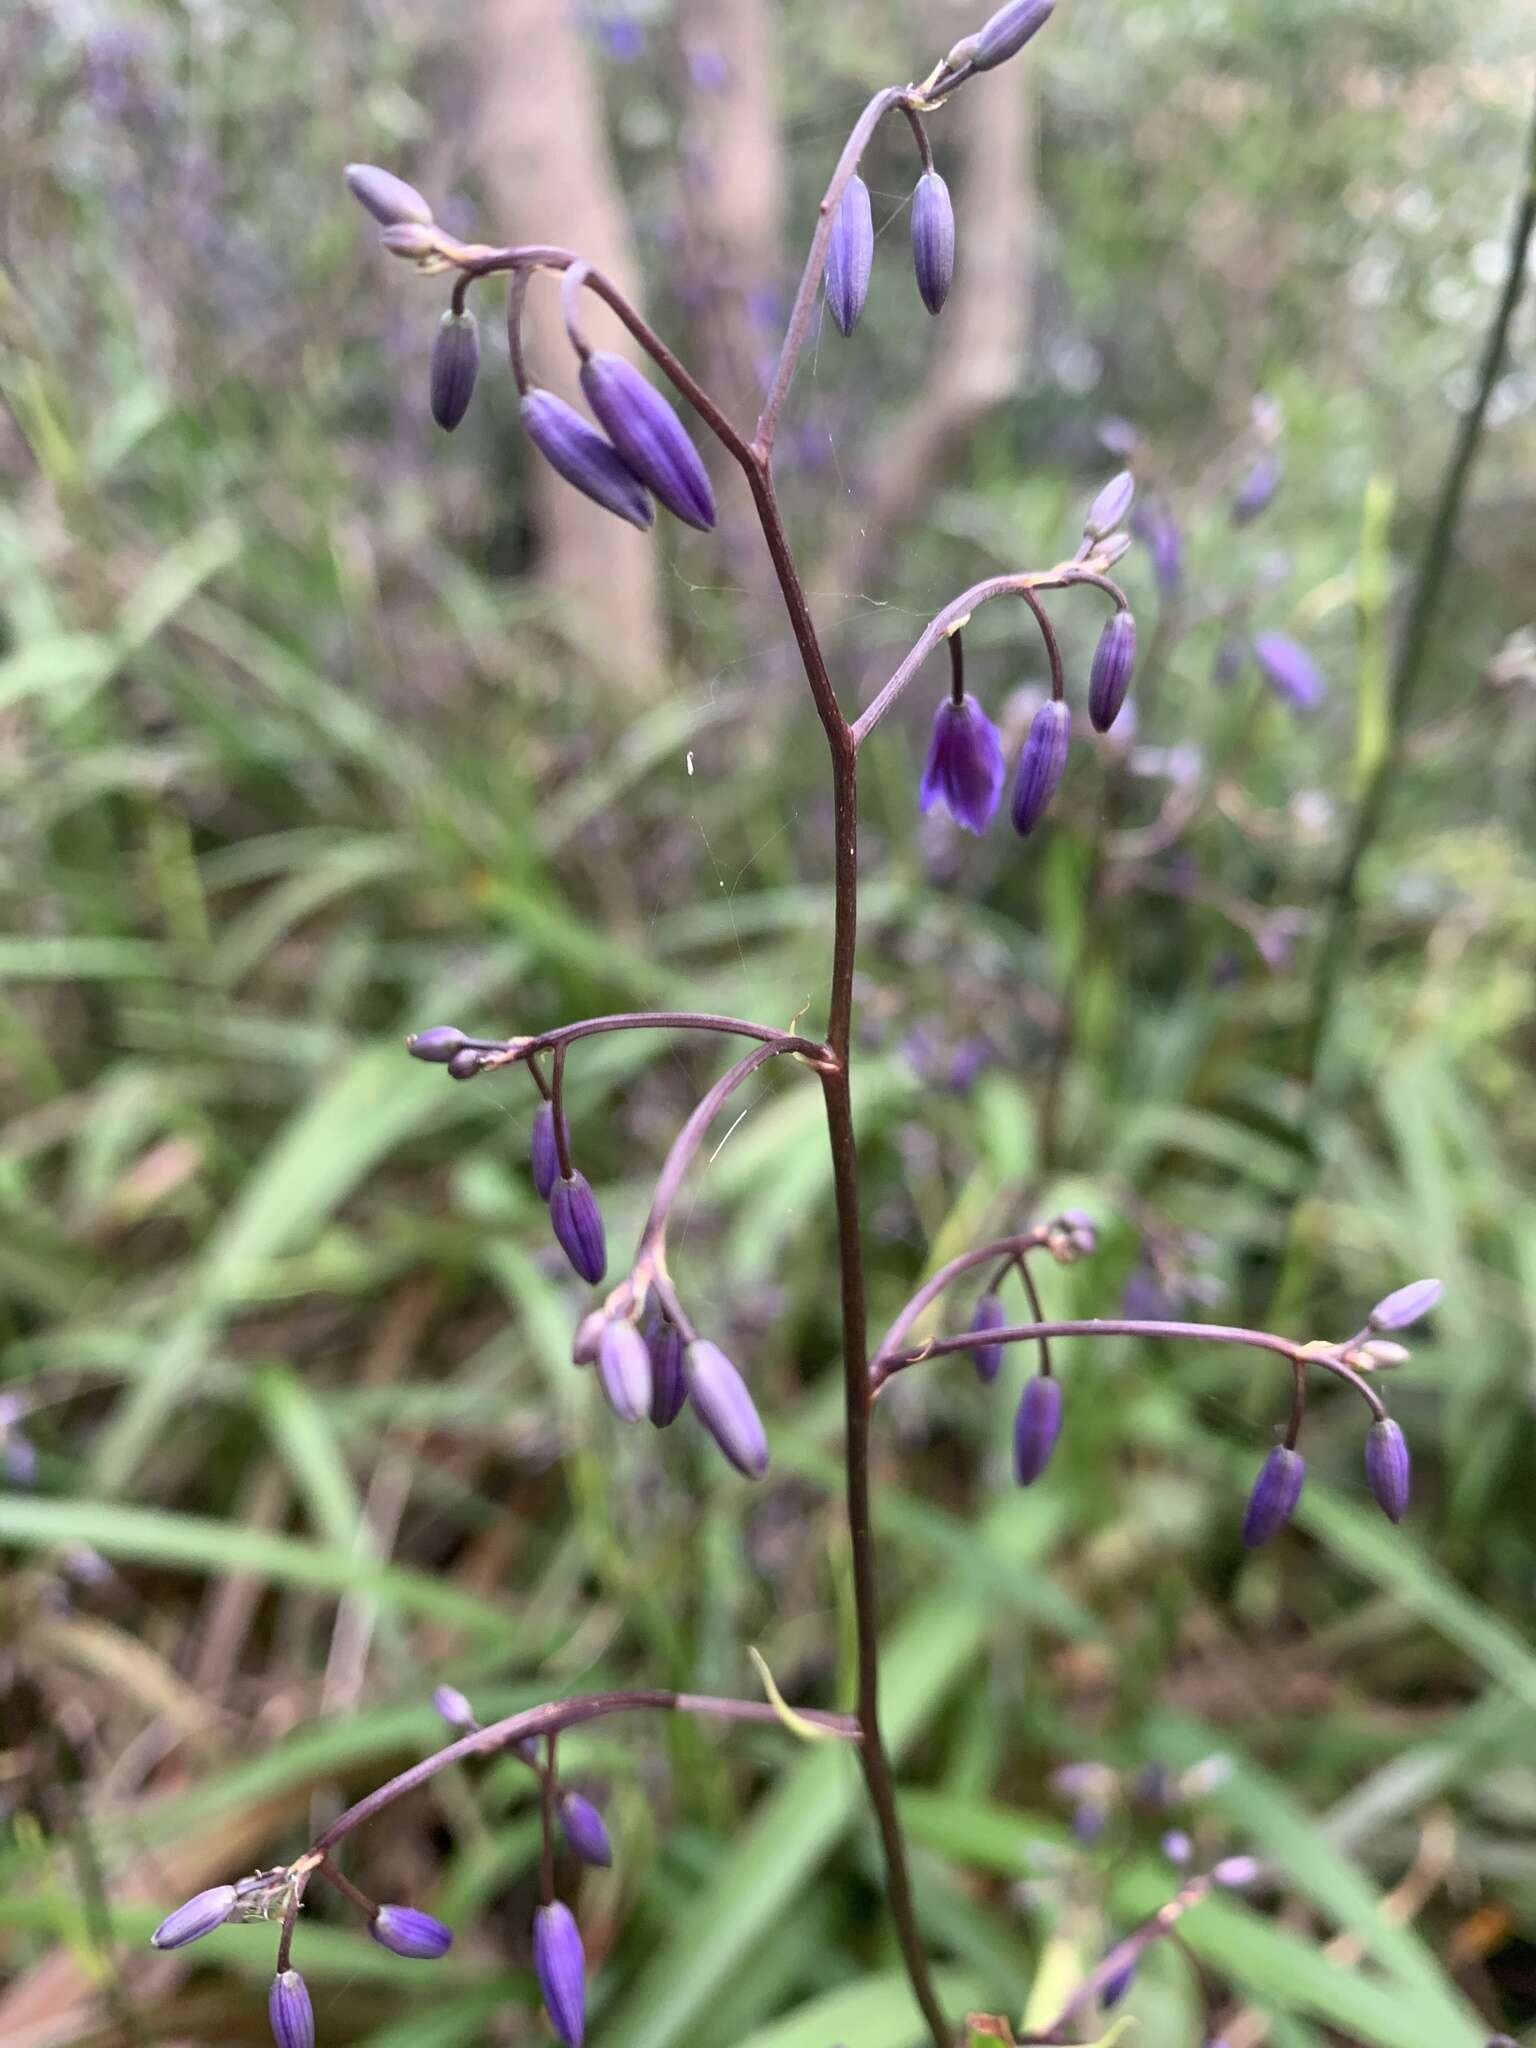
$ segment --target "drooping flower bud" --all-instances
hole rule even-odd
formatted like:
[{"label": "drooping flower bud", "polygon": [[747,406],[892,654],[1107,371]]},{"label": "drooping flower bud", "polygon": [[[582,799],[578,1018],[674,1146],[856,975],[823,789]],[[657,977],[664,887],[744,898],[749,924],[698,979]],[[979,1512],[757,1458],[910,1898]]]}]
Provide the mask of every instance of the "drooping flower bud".
[{"label": "drooping flower bud", "polygon": [[1400,1426],[1389,1417],[1372,1423],[1366,1441],[1366,1470],[1371,1492],[1384,1513],[1395,1523],[1402,1521],[1409,1505],[1411,1466],[1409,1448]]},{"label": "drooping flower bud", "polygon": [[862,178],[855,173],[849,180],[838,203],[827,249],[824,283],[827,304],[840,333],[850,337],[863,310],[867,298],[873,258],[874,235],[870,192]]},{"label": "drooping flower bud", "polygon": [[585,2026],[585,1960],[580,1934],[572,1913],[562,1902],[541,1906],[534,1915],[533,1938],[535,1968],[547,2013],[558,2036],[567,2048],[582,2048]]},{"label": "drooping flower bud", "polygon": [[1061,1429],[1063,1400],[1060,1383],[1053,1377],[1040,1374],[1031,1379],[1025,1388],[1016,1414],[1014,1436],[1014,1469],[1017,1483],[1028,1486],[1042,1474],[1051,1458]]},{"label": "drooping flower bud", "polygon": [[1443,1283],[1434,1277],[1407,1284],[1377,1302],[1370,1312],[1367,1322],[1374,1331],[1398,1331],[1416,1323],[1437,1306],[1443,1294]]},{"label": "drooping flower bud", "polygon": [[433,418],[444,431],[453,431],[466,414],[478,374],[480,350],[478,323],[472,311],[456,314],[450,311],[443,315],[434,341],[430,369],[430,403]]},{"label": "drooping flower bud", "polygon": [[447,1925],[422,1911],[407,1907],[384,1904],[370,1923],[370,1934],[380,1945],[397,1955],[408,1959],[437,1960],[446,1954],[454,1939],[453,1932]]},{"label": "drooping flower bud", "polygon": [[[979,1298],[969,1326],[971,1331],[1004,1328],[1006,1319],[1001,1299],[994,1292],[986,1292]],[[996,1343],[973,1346],[971,1356],[978,1378],[985,1384],[995,1380],[1003,1362],[1004,1346]]]},{"label": "drooping flower bud", "polygon": [[463,1081],[475,1077],[480,1071],[481,1051],[473,1046],[464,1046],[451,1054],[447,1061],[447,1070],[450,1078],[456,1081]]},{"label": "drooping flower bud", "polygon": [[652,1380],[650,1419],[657,1429],[669,1427],[686,1404],[688,1393],[683,1361],[683,1338],[657,1305],[653,1305],[646,1326],[646,1341],[650,1356]]},{"label": "drooping flower bud", "polygon": [[448,1726],[462,1733],[476,1732],[481,1725],[474,1713],[472,1706],[463,1692],[449,1685],[441,1685],[434,1690],[432,1702],[434,1709]]},{"label": "drooping flower bud", "polygon": [[447,1064],[466,1043],[465,1034],[455,1027],[439,1026],[426,1029],[409,1037],[406,1042],[406,1049],[412,1057],[425,1062]]},{"label": "drooping flower bud", "polygon": [[1104,485],[1095,497],[1083,522],[1084,537],[1097,541],[1104,539],[1123,525],[1130,511],[1135,495],[1135,479],[1129,470],[1123,470]]},{"label": "drooping flower bud", "polygon": [[1136,627],[1129,610],[1117,610],[1104,625],[1091,666],[1088,699],[1090,720],[1095,729],[1102,733],[1110,730],[1124,703],[1134,667],[1136,652]]},{"label": "drooping flower bud", "polygon": [[971,64],[977,72],[991,69],[1013,57],[1043,28],[1054,10],[1054,0],[1011,0],[995,12],[969,42],[968,55]]},{"label": "drooping flower bud", "polygon": [[560,1796],[559,1817],[563,1831],[572,1849],[584,1862],[606,1868],[612,1864],[612,1844],[607,1828],[597,1807],[579,1793],[567,1791]]},{"label": "drooping flower bud", "polygon": [[1259,1472],[1250,1496],[1242,1529],[1242,1542],[1250,1549],[1261,1546],[1291,1519],[1300,1496],[1306,1472],[1305,1460],[1293,1449],[1280,1444],[1270,1452]]},{"label": "drooping flower bud", "polygon": [[947,696],[935,712],[919,794],[920,808],[926,814],[937,804],[942,804],[956,823],[976,835],[985,831],[997,809],[1006,775],[1006,764],[999,731],[974,698],[966,695],[957,703]]},{"label": "drooping flower bud", "polygon": [[769,1451],[763,1426],[746,1384],[733,1364],[716,1345],[700,1338],[686,1347],[684,1359],[688,1390],[694,1409],[729,1462],[748,1478],[760,1478],[768,1467]]},{"label": "drooping flower bud", "polygon": [[576,1170],[569,1178],[557,1178],[549,1199],[549,1211],[554,1234],[575,1271],[590,1285],[599,1285],[606,1272],[606,1239],[601,1213],[588,1181],[583,1174]]},{"label": "drooping flower bud", "polygon": [[564,400],[546,390],[532,389],[523,396],[519,414],[531,440],[558,474],[593,501],[638,528],[647,530],[654,523],[654,510],[649,493],[612,444]]},{"label": "drooping flower bud", "polygon": [[386,228],[400,224],[433,225],[432,208],[421,194],[393,173],[373,165],[356,163],[345,166],[344,179],[353,196]]},{"label": "drooping flower bud", "polygon": [[538,1195],[547,1202],[560,1172],[560,1165],[553,1106],[548,1102],[541,1102],[535,1113],[532,1126],[530,1150],[532,1178]]},{"label": "drooping flower bud", "polygon": [[649,1412],[652,1396],[652,1376],[649,1350],[644,1339],[633,1323],[618,1317],[608,1322],[599,1344],[597,1362],[599,1380],[609,1404],[622,1421],[637,1422]]},{"label": "drooping flower bud", "polygon": [[150,1937],[152,1945],[161,1950],[175,1949],[200,1939],[228,1921],[236,1908],[238,1895],[234,1885],[222,1885],[199,1892],[165,1918]]},{"label": "drooping flower bud", "polygon": [[639,370],[624,357],[598,350],[583,361],[579,377],[589,406],[628,469],[675,515],[698,530],[710,530],[716,523],[716,508],[712,487],[700,457],[674,409]]},{"label": "drooping flower bud", "polygon": [[955,217],[947,183],[937,171],[927,170],[920,178],[914,192],[911,216],[911,237],[915,272],[920,296],[931,315],[938,315],[946,299],[953,279],[955,252]]},{"label": "drooping flower bud", "polygon": [[1279,633],[1267,632],[1255,636],[1252,644],[1254,656],[1265,679],[1284,700],[1298,710],[1309,711],[1321,704],[1327,693],[1326,681],[1312,656],[1295,641]]},{"label": "drooping flower bud", "polygon": [[1012,801],[1012,819],[1015,830],[1023,837],[1031,833],[1042,817],[1065,771],[1070,741],[1070,711],[1064,700],[1051,698],[1035,714],[1021,754]]},{"label": "drooping flower bud", "polygon": [[308,1989],[301,1974],[290,1968],[275,1975],[269,1994],[269,2020],[277,2048],[315,2048],[315,2029],[313,2007]]},{"label": "drooping flower bud", "polygon": [[1266,510],[1276,494],[1282,478],[1282,468],[1278,458],[1266,451],[1256,458],[1240,482],[1232,500],[1232,518],[1235,525],[1242,526],[1252,522]]},{"label": "drooping flower bud", "polygon": [[380,237],[381,246],[389,253],[399,258],[418,261],[435,253],[439,247],[439,238],[434,228],[414,223],[402,222],[385,228]]}]

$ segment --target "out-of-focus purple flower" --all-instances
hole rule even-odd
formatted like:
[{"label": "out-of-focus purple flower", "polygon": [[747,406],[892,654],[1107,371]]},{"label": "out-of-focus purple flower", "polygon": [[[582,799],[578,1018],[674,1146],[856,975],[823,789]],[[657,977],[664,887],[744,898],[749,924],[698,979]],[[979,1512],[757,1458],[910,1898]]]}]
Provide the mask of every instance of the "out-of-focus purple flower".
[{"label": "out-of-focus purple flower", "polygon": [[1379,1331],[1396,1331],[1412,1326],[1437,1306],[1443,1295],[1443,1283],[1434,1277],[1409,1283],[1390,1293],[1375,1304],[1368,1317],[1369,1327]]},{"label": "out-of-focus purple flower", "polygon": [[451,310],[443,315],[434,340],[430,368],[430,405],[435,422],[446,431],[454,431],[467,412],[478,374],[480,351],[478,323],[472,311],[455,314]]},{"label": "out-of-focus purple flower", "polygon": [[1134,668],[1136,653],[1136,627],[1130,610],[1117,610],[1104,625],[1091,665],[1088,698],[1090,722],[1101,733],[1109,731],[1123,706]]},{"label": "out-of-focus purple flower", "polygon": [[1366,1444],[1366,1470],[1371,1492],[1384,1513],[1395,1523],[1403,1519],[1409,1505],[1411,1468],[1409,1448],[1400,1426],[1390,1417],[1373,1422],[1368,1432]]},{"label": "out-of-focus purple flower", "polygon": [[547,1202],[560,1172],[560,1165],[553,1105],[548,1102],[541,1102],[533,1119],[530,1150],[532,1177],[538,1196]]},{"label": "out-of-focus purple flower", "polygon": [[644,55],[646,44],[645,32],[641,23],[626,14],[599,16],[594,25],[605,53],[612,62],[626,65],[638,62]]},{"label": "out-of-focus purple flower", "polygon": [[606,1868],[612,1864],[612,1845],[608,1831],[600,1813],[593,1803],[575,1791],[567,1791],[561,1794],[558,1811],[562,1829],[572,1849],[584,1862]]},{"label": "out-of-focus purple flower", "polygon": [[983,833],[996,812],[1006,776],[1006,764],[999,731],[975,699],[966,694],[958,703],[946,696],[935,713],[919,792],[920,808],[925,814],[941,803],[958,825],[975,834]]},{"label": "out-of-focus purple flower", "polygon": [[719,48],[705,45],[693,48],[688,55],[689,72],[695,88],[702,93],[717,94],[725,91],[731,81],[730,65]]},{"label": "out-of-focus purple flower", "polygon": [[1130,471],[1124,469],[1102,487],[1093,500],[1083,523],[1084,536],[1093,540],[1101,540],[1122,526],[1131,509],[1135,493],[1135,481]]},{"label": "out-of-focus purple flower", "polygon": [[559,396],[541,389],[530,389],[520,402],[520,417],[531,440],[559,475],[594,502],[643,531],[654,523],[654,509],[647,489],[610,442]]},{"label": "out-of-focus purple flower", "polygon": [[874,236],[870,192],[862,177],[852,175],[840,199],[828,242],[824,284],[827,303],[839,331],[846,337],[852,334],[866,302],[872,266]]},{"label": "out-of-focus purple flower", "polygon": [[1231,685],[1240,676],[1248,658],[1248,645],[1242,638],[1236,635],[1228,635],[1219,646],[1213,668],[1213,681],[1224,687]]},{"label": "out-of-focus purple flower", "polygon": [[1298,710],[1309,711],[1321,704],[1327,693],[1326,681],[1314,660],[1297,642],[1280,633],[1266,632],[1255,636],[1252,645],[1254,657],[1265,679],[1283,699]]},{"label": "out-of-focus purple flower", "polygon": [[768,1467],[769,1451],[763,1425],[744,1381],[730,1360],[713,1343],[700,1339],[687,1346],[684,1357],[688,1390],[694,1409],[729,1462],[748,1478],[760,1478]]},{"label": "out-of-focus purple flower", "polygon": [[549,1213],[554,1234],[577,1274],[591,1285],[600,1283],[606,1271],[606,1243],[602,1216],[590,1186],[584,1175],[577,1170],[570,1178],[557,1178],[549,1199]]},{"label": "out-of-focus purple flower", "polygon": [[1026,1385],[1016,1414],[1014,1432],[1014,1470],[1017,1483],[1028,1486],[1046,1470],[1059,1436],[1062,1422],[1063,1399],[1060,1383],[1053,1377],[1038,1373]]},{"label": "out-of-focus purple flower", "polygon": [[1075,1838],[1086,1845],[1095,1842],[1102,1837],[1108,1822],[1107,1808],[1095,1802],[1086,1800],[1078,1803],[1073,1810],[1070,1823]]},{"label": "out-of-focus purple flower", "polygon": [[687,1401],[687,1383],[683,1365],[683,1340],[681,1334],[657,1305],[653,1306],[648,1317],[645,1336],[650,1358],[652,1381],[650,1419],[656,1428],[667,1428],[676,1418]]},{"label": "out-of-focus purple flower", "polygon": [[423,195],[391,172],[369,164],[351,164],[345,167],[344,178],[350,191],[369,213],[385,227],[409,224],[428,226],[433,224],[433,211]]},{"label": "out-of-focus purple flower", "polygon": [[1158,585],[1165,598],[1175,596],[1183,585],[1183,542],[1181,530],[1165,498],[1158,497],[1141,502],[1133,518],[1133,528],[1147,545]]},{"label": "out-of-focus purple flower", "polygon": [[1108,452],[1125,460],[1130,458],[1140,445],[1140,434],[1131,422],[1119,416],[1109,416],[1099,423],[1097,434],[1098,441]]},{"label": "out-of-focus purple flower", "polygon": [[975,70],[984,71],[993,68],[1014,56],[1043,28],[1054,10],[1055,0],[1008,0],[1008,4],[998,9],[964,46],[968,60]]},{"label": "out-of-focus purple flower", "polygon": [[434,1690],[432,1702],[435,1711],[448,1726],[462,1733],[476,1732],[481,1725],[471,1705],[463,1692],[449,1685],[441,1685]]},{"label": "out-of-focus purple flower", "polygon": [[10,1485],[22,1488],[30,1488],[35,1484],[37,1475],[37,1451],[31,1440],[17,1424],[12,1423],[0,1428],[0,1473]]},{"label": "out-of-focus purple flower", "polygon": [[440,1026],[428,1028],[409,1037],[406,1042],[407,1051],[416,1059],[430,1063],[447,1064],[466,1043],[465,1034],[455,1027]]},{"label": "out-of-focus purple flower", "polygon": [[1163,1836],[1160,1845],[1165,1858],[1177,1867],[1188,1865],[1193,1853],[1193,1845],[1189,1836],[1183,1829],[1169,1829]]},{"label": "out-of-focus purple flower", "polygon": [[1235,525],[1243,526],[1258,518],[1269,506],[1277,492],[1282,478],[1282,465],[1277,457],[1267,451],[1257,456],[1240,481],[1232,501],[1232,518]]},{"label": "out-of-focus purple flower", "polygon": [[314,2048],[315,2028],[313,2008],[309,1992],[301,1974],[290,1968],[275,1975],[269,1994],[269,2020],[277,2048]]},{"label": "out-of-focus purple flower", "polygon": [[1015,830],[1023,837],[1031,833],[1041,819],[1061,779],[1066,765],[1070,740],[1070,712],[1064,700],[1050,698],[1034,716],[1020,759],[1012,802],[1012,819]]},{"label": "out-of-focus purple flower", "polygon": [[650,1354],[644,1338],[632,1323],[620,1317],[608,1321],[600,1343],[597,1358],[598,1376],[609,1404],[622,1421],[637,1422],[649,1412],[653,1393]]},{"label": "out-of-focus purple flower", "polygon": [[1243,1889],[1254,1883],[1261,1869],[1256,1858],[1246,1855],[1237,1855],[1222,1859],[1213,1866],[1211,1874],[1216,1884],[1229,1889]]},{"label": "out-of-focus purple flower", "polygon": [[567,2048],[582,2048],[585,2026],[585,1960],[579,1931],[571,1911],[562,1903],[556,1902],[541,1907],[535,1912],[533,1938],[535,1968],[547,2013],[556,2032]]},{"label": "out-of-focus purple flower", "polygon": [[931,170],[922,174],[914,191],[911,216],[911,236],[915,273],[920,295],[929,313],[937,316],[947,297],[953,278],[955,254],[955,216],[947,184],[941,175]]},{"label": "out-of-focus purple flower", "polygon": [[966,1095],[971,1091],[980,1075],[996,1056],[995,1049],[989,1041],[981,1037],[971,1037],[962,1041],[953,1051],[945,1077],[946,1086],[957,1095]]},{"label": "out-of-focus purple flower", "polygon": [[[1001,1299],[994,1292],[986,1292],[978,1299],[969,1327],[973,1331],[1001,1328],[1007,1324]],[[1004,1347],[1001,1343],[978,1345],[972,1348],[971,1355],[978,1378],[985,1384],[996,1379],[1003,1363]]]},{"label": "out-of-focus purple flower", "polygon": [[454,1939],[452,1929],[429,1914],[409,1907],[384,1904],[370,1923],[370,1934],[379,1944],[396,1955],[409,1959],[438,1960],[446,1954]]},{"label": "out-of-focus purple flower", "polygon": [[700,530],[711,530],[717,519],[712,485],[696,448],[671,405],[633,364],[612,352],[595,351],[581,365],[580,380],[588,405],[629,469],[680,519]]},{"label": "out-of-focus purple flower", "polygon": [[1293,1449],[1280,1444],[1270,1452],[1259,1472],[1250,1496],[1242,1529],[1242,1541],[1249,1549],[1259,1547],[1290,1521],[1300,1496],[1306,1472],[1305,1460]]},{"label": "out-of-focus purple flower", "polygon": [[1070,1265],[1085,1257],[1092,1256],[1098,1247],[1097,1225],[1086,1212],[1075,1208],[1063,1212],[1051,1221],[1047,1234],[1047,1249],[1059,1264]]},{"label": "out-of-focus purple flower", "polygon": [[173,1950],[200,1939],[228,1921],[236,1909],[238,1895],[235,1886],[223,1885],[201,1891],[176,1909],[162,1921],[151,1936],[151,1944],[161,1950]]}]

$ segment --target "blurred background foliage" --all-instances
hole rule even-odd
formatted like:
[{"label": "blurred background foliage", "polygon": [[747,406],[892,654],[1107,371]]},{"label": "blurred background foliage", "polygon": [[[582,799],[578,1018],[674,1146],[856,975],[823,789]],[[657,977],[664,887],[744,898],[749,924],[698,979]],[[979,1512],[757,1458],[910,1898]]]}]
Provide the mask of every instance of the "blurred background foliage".
[{"label": "blurred background foliage", "polygon": [[[731,477],[718,536],[624,534],[532,473],[489,293],[482,391],[452,442],[427,417],[426,355],[444,291],[385,261],[338,180],[350,157],[397,167],[465,234],[567,240],[641,280],[648,309],[746,418],[819,191],[859,104],[975,25],[970,8],[854,0],[635,5],[123,5],[15,0],[0,24],[0,844],[12,914],[0,950],[0,1311],[6,1332],[0,2032],[15,2045],[259,2041],[271,1939],[248,1927],[163,1959],[143,1939],[188,1891],[295,1854],[314,1823],[434,1742],[431,1684],[460,1683],[484,1713],[627,1680],[750,1693],[749,1642],[797,1702],[839,1704],[850,1690],[828,1174],[806,1077],[765,1074],[692,1182],[673,1265],[699,1320],[750,1365],[776,1453],[769,1483],[748,1494],[691,1431],[623,1436],[565,1360],[579,1300],[526,1179],[532,1092],[515,1076],[459,1090],[401,1057],[401,1033],[441,1019],[497,1033],[652,1002],[816,1022],[826,975],[828,810],[819,739]],[[1503,266],[1533,74],[1528,0],[1064,0],[1048,36],[933,123],[961,211],[957,296],[936,325],[919,308],[905,251],[910,142],[893,130],[869,159],[880,234],[871,304],[855,340],[814,338],[786,422],[784,492],[846,704],[875,688],[934,609],[979,575],[1057,558],[1131,422],[1144,506],[1183,538],[1178,587],[1140,547],[1123,566],[1150,651],[1134,734],[1078,746],[1048,827],[1029,844],[918,819],[914,785],[938,673],[869,751],[859,1101],[876,1321],[965,1242],[1075,1202],[1099,1220],[1099,1255],[1044,1279],[1053,1312],[1165,1309],[1341,1335],[1386,1288],[1434,1271],[1447,1300],[1389,1390],[1417,1459],[1415,1512],[1391,1532],[1363,1493],[1360,1415],[1330,1390],[1314,1401],[1300,1526],[1254,1558],[1237,1544],[1243,1492],[1285,1408],[1284,1381],[1239,1356],[1074,1348],[1060,1461],[1028,1497],[1006,1483],[1008,1391],[935,1367],[893,1388],[877,1430],[889,1701],[926,1925],[952,2003],[1021,2016],[1042,1963],[1080,1962],[1174,1888],[1163,1832],[1269,1859],[1274,1886],[1194,1913],[1131,1995],[1144,2043],[1447,2045],[1536,2023],[1536,1652],[1530,1644],[1536,1052],[1535,322],[1518,318],[1391,803],[1361,870],[1362,915],[1317,1088],[1306,1070],[1317,948],[1354,806],[1380,747],[1389,649]],[[602,2048],[901,2048],[913,2038],[851,1760],[764,1734],[610,1722],[561,1752],[605,1804],[619,1857],[578,1884]],[[451,1965],[397,1964],[322,1905],[300,1933],[325,2042],[443,2047],[543,2039],[526,1969],[538,1834],[529,1785],[510,1766],[414,1800],[354,1845],[359,1881],[455,1921]],[[570,1062],[576,1142],[622,1248],[671,1134],[719,1066],[719,1047],[604,1037]],[[969,636],[973,686],[1015,739],[1044,683],[1036,645],[996,606]],[[1309,717],[1218,654],[1256,629],[1301,639],[1330,684]],[[1230,494],[1266,442],[1285,477],[1263,518],[1234,527]],[[1057,609],[1076,682],[1100,620],[1079,598]]]}]

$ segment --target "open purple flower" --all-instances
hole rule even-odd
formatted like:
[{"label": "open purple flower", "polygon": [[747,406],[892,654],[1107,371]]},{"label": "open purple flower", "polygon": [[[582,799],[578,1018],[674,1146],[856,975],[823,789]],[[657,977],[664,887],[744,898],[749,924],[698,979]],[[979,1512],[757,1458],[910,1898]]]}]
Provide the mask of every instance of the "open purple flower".
[{"label": "open purple flower", "polygon": [[863,179],[855,173],[845,186],[834,219],[827,250],[824,283],[827,305],[841,334],[851,336],[866,302],[872,268],[874,235],[870,192]]},{"label": "open purple flower", "polygon": [[555,1236],[577,1274],[591,1285],[599,1285],[606,1272],[606,1239],[601,1213],[590,1186],[584,1175],[577,1171],[568,1178],[557,1178],[549,1199],[549,1212]]},{"label": "open purple flower", "polygon": [[437,1960],[446,1954],[453,1941],[453,1932],[447,1925],[428,1914],[412,1908],[387,1904],[381,1906],[376,1917],[370,1923],[370,1932],[375,1941],[396,1955],[410,1959]]},{"label": "open purple flower", "polygon": [[937,315],[945,302],[953,279],[955,252],[955,216],[946,181],[934,170],[924,172],[915,188],[911,216],[911,234],[915,273],[920,295],[930,314]]},{"label": "open purple flower", "polygon": [[1251,1493],[1242,1529],[1242,1541],[1247,1548],[1258,1548],[1291,1519],[1300,1496],[1306,1472],[1305,1460],[1293,1449],[1280,1444],[1271,1451],[1262,1466]]},{"label": "open purple flower", "polygon": [[1276,692],[1295,709],[1308,712],[1321,704],[1327,695],[1326,679],[1309,653],[1295,641],[1280,633],[1266,632],[1255,636],[1252,644],[1254,656],[1265,679]]},{"label": "open purple flower", "polygon": [[676,516],[699,530],[712,530],[717,519],[713,488],[697,450],[672,405],[631,362],[608,351],[595,351],[581,365],[580,380],[588,405],[626,466]]},{"label": "open purple flower", "polygon": [[927,757],[920,786],[920,807],[925,814],[941,803],[958,825],[977,835],[985,831],[997,809],[1006,775],[1006,764],[999,731],[974,698],[966,694],[958,703],[948,697],[939,705],[933,721]]},{"label": "open purple flower", "polygon": [[535,1968],[547,2012],[556,2033],[567,2048],[582,2048],[585,2029],[585,1960],[579,1929],[569,1909],[563,1903],[554,1902],[540,1907],[535,1914],[533,1939]]},{"label": "open purple flower", "polygon": [[1070,710],[1063,699],[1048,699],[1032,720],[1019,763],[1012,804],[1012,820],[1016,831],[1023,837],[1031,833],[1043,815],[1065,771],[1070,741]]}]

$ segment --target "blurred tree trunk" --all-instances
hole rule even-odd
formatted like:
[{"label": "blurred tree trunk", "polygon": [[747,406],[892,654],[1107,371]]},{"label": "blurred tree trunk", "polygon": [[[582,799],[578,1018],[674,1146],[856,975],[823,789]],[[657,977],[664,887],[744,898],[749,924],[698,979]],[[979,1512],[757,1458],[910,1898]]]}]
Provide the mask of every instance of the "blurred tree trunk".
[{"label": "blurred tree trunk", "polygon": [[[571,247],[612,276],[634,303],[643,305],[629,219],[615,179],[596,81],[571,7],[558,0],[478,0],[477,56],[481,79],[480,145],[487,195],[488,231],[499,238],[552,241]],[[601,511],[559,479],[543,462],[531,463],[542,548],[542,574],[549,584],[572,599],[571,632],[622,680],[640,687],[660,672],[666,652],[656,540]],[[529,294],[525,331],[531,373],[569,399],[576,396],[571,352],[560,320],[557,288],[541,279]],[[605,331],[603,345],[633,352],[631,343]],[[610,327],[606,317],[592,324],[601,331]]]}]

